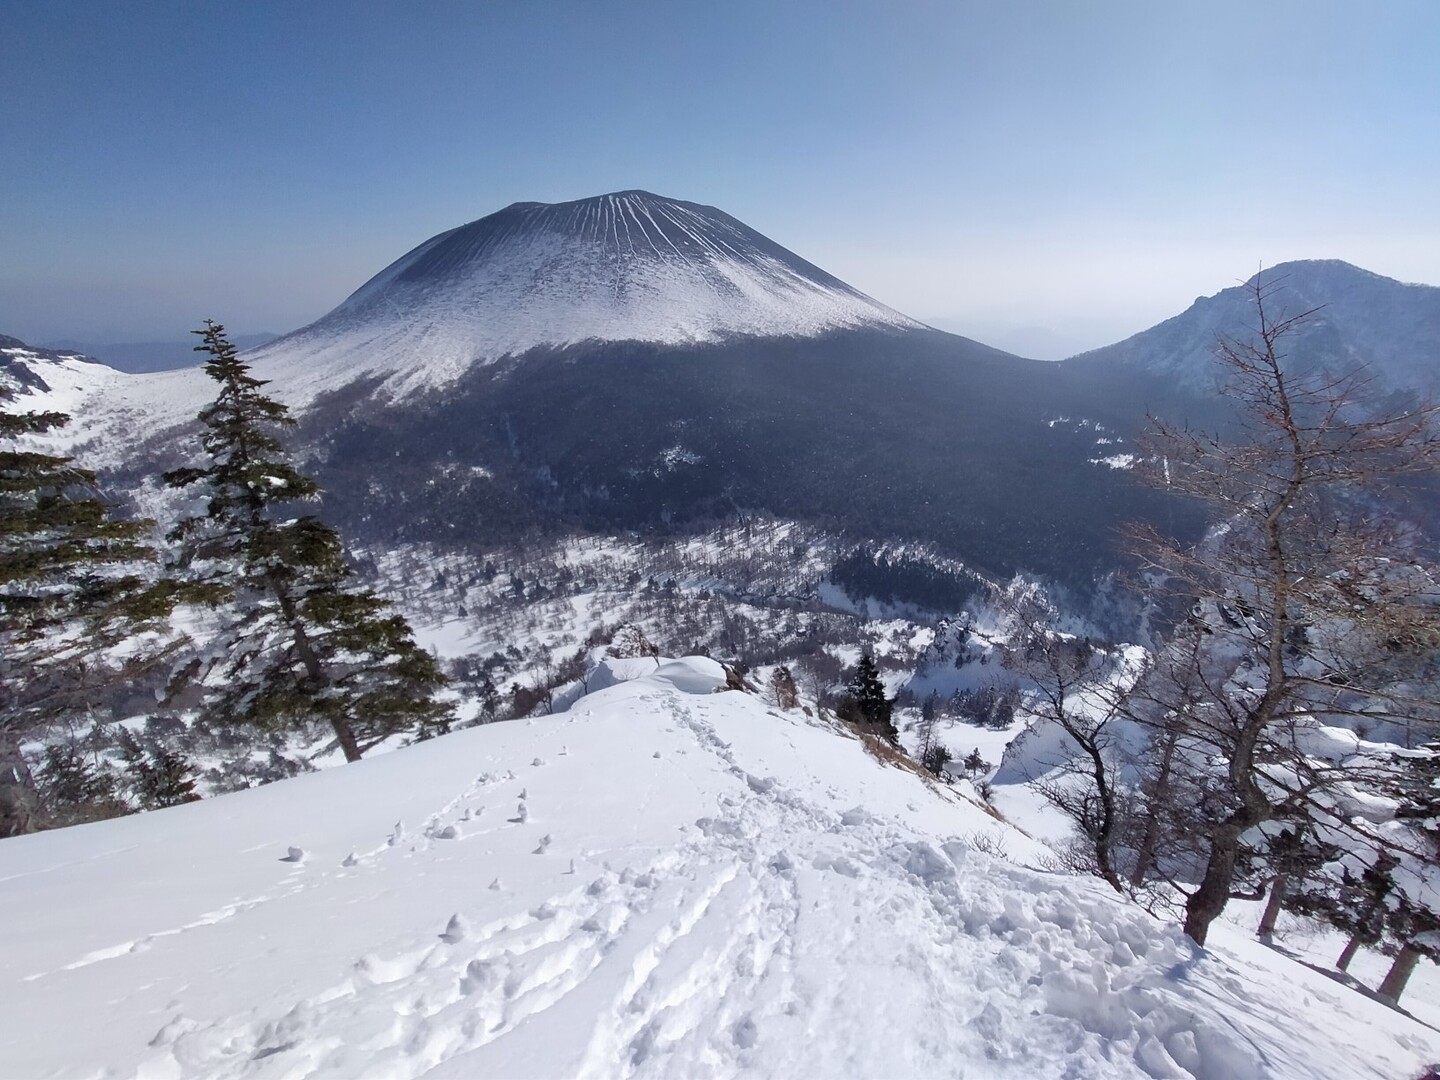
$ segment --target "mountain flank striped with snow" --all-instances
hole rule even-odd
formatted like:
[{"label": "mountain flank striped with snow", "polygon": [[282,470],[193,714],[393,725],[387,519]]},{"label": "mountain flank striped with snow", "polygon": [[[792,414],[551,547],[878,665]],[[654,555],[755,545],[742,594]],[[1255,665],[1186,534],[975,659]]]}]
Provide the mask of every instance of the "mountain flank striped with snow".
[{"label": "mountain flank striped with snow", "polygon": [[718,209],[638,191],[626,191],[564,203],[519,203],[427,240],[379,273],[323,319],[250,353],[257,371],[286,385],[343,382],[369,372],[395,375],[387,387],[402,390],[445,383],[479,363],[486,363],[542,346],[561,346],[591,341],[636,341],[672,345],[707,344],[738,338],[812,337],[835,330],[861,328],[926,329],[922,324],[886,307]]}]

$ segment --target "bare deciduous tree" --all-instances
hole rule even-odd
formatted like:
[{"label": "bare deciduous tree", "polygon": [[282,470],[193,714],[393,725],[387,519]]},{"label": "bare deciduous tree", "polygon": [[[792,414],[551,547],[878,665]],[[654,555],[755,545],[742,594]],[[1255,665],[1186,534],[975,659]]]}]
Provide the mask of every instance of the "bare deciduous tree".
[{"label": "bare deciduous tree", "polygon": [[1090,642],[1059,631],[1044,611],[1023,602],[1009,612],[1016,627],[1015,645],[1005,651],[1004,665],[1023,679],[1027,711],[1042,721],[1059,727],[1071,744],[1042,779],[1032,781],[1032,786],[1073,822],[1083,840],[1069,856],[1075,867],[1098,875],[1119,893],[1124,891],[1116,853],[1123,834],[1121,805],[1124,794],[1119,779],[1120,688],[1113,679],[1113,657]]},{"label": "bare deciduous tree", "polygon": [[1188,669],[1169,681],[1176,699],[1153,695],[1183,740],[1213,763],[1198,882],[1186,902],[1185,932],[1200,945],[1231,896],[1248,832],[1267,822],[1325,812],[1321,793],[1344,773],[1305,754],[1306,732],[1318,723],[1425,723],[1431,715],[1424,693],[1415,695],[1417,674],[1431,681],[1440,628],[1434,603],[1437,579],[1413,530],[1393,511],[1406,479],[1440,464],[1435,406],[1424,402],[1377,417],[1364,399],[1364,372],[1335,373],[1286,362],[1285,339],[1315,311],[1275,318],[1267,311],[1276,282],[1254,288],[1255,336],[1251,342],[1221,341],[1217,356],[1230,375],[1227,393],[1238,408],[1241,427],[1233,437],[1201,433],[1156,420],[1141,453],[1150,482],[1209,505],[1215,527],[1199,545],[1185,546],[1151,528],[1136,531],[1149,571],[1193,609],[1180,634],[1187,646],[1170,652],[1168,662]]}]

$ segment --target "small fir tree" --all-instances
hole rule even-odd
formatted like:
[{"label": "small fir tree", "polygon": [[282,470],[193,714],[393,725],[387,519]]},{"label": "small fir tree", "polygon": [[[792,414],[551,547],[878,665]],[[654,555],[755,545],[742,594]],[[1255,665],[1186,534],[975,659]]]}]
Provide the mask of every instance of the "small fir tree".
[{"label": "small fir tree", "polygon": [[446,682],[434,658],[415,643],[408,623],[373,592],[355,585],[337,532],[314,516],[282,518],[278,510],[289,502],[316,498],[318,485],[293,466],[273,431],[294,424],[285,406],[267,397],[225,336],[223,326],[207,320],[198,350],[210,354],[204,370],[221,388],[215,401],[201,412],[203,463],[164,474],[167,483],[178,488],[196,487],[203,495],[204,511],[184,519],[171,534],[197,597],[223,609],[226,626],[196,674],[207,691],[206,716],[227,722],[242,720],[274,731],[317,721],[329,724],[347,761],[357,761],[365,749],[395,733],[437,734],[449,729],[450,709],[434,697]]},{"label": "small fir tree", "polygon": [[977,746],[964,760],[962,766],[972,780],[986,772],[993,766],[985,760]]},{"label": "small fir tree", "polygon": [[899,740],[892,720],[892,704],[879,677],[878,669],[870,655],[866,652],[861,658],[847,688],[862,722],[876,729],[892,742]]},{"label": "small fir tree", "polygon": [[113,777],[100,769],[92,756],[87,754],[81,746],[71,741],[58,741],[46,745],[39,776],[39,788],[47,820],[51,823],[71,823],[124,813],[125,809],[116,796],[116,787]]},{"label": "small fir tree", "polygon": [[935,731],[938,713],[936,707],[936,696],[932,693],[922,705],[920,722],[917,727],[919,760],[924,766],[927,756],[936,742]]},{"label": "small fir tree", "polygon": [[116,738],[121,757],[125,764],[133,793],[144,809],[157,809],[199,800],[190,763],[180,752],[157,742],[145,746],[127,729],[122,728]]}]

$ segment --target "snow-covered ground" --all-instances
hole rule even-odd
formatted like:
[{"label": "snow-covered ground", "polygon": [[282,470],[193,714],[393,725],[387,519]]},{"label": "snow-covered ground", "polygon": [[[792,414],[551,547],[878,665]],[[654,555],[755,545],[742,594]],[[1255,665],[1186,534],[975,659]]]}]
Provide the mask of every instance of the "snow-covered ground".
[{"label": "snow-covered ground", "polygon": [[1108,896],[1101,885],[996,861],[978,850],[1000,840],[1015,863],[1038,863],[1045,849],[954,791],[872,757],[860,742],[795,710],[783,715],[749,693],[715,693],[723,674],[710,660],[617,662],[611,675],[638,676],[583,697],[564,715],[479,727],[382,757],[179,808],[7,841],[0,845],[0,1060],[12,1076],[210,1077],[405,1076],[463,1077],[822,1076],[1404,1078],[1440,1054],[1436,1033],[1224,928],[1210,952],[1195,951],[1175,927]]},{"label": "snow-covered ground", "polygon": [[102,468],[119,464],[134,452],[137,441],[193,420],[203,406],[214,396],[214,384],[200,367],[135,375],[77,356],[58,354],[44,356],[29,348],[0,348],[0,358],[18,361],[44,384],[36,386],[18,382],[10,387],[17,392],[18,411],[56,411],[72,417],[72,422],[43,436],[31,436],[33,444],[45,451],[76,454],[87,467]]}]

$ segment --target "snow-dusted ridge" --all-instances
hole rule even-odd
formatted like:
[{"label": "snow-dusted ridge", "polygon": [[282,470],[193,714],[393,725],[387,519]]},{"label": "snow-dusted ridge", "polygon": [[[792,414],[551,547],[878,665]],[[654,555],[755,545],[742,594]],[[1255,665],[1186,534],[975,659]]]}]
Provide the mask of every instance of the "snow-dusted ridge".
[{"label": "snow-dusted ridge", "polygon": [[884,306],[717,209],[639,191],[627,191],[558,204],[520,203],[429,239],[376,275],[328,316],[248,354],[257,371],[300,398],[368,372],[392,376],[387,387],[397,392],[445,383],[471,367],[542,346],[561,346],[590,341],[640,341],[674,345],[711,343],[738,336],[776,337],[811,336],[846,328],[924,329],[922,324]]},{"label": "snow-dusted ridge", "polygon": [[0,981],[6,1000],[0,1056],[14,1075],[190,1077],[846,1077],[907,1076],[1377,1080],[1412,1075],[1437,1046],[1414,1022],[1269,952],[1196,951],[1175,928],[1113,898],[1096,882],[1018,868],[981,852],[998,844],[1025,862],[1044,850],[952,791],[880,762],[828,725],[721,688],[724,673],[709,659],[609,661],[593,692],[560,716],[479,727],[366,762],[169,810],[5,841],[0,874]]},{"label": "snow-dusted ridge", "polygon": [[1266,287],[1266,310],[1272,321],[1312,312],[1285,346],[1285,353],[1304,370],[1326,366],[1341,374],[1362,366],[1381,391],[1400,390],[1434,394],[1440,387],[1440,369],[1435,362],[1440,349],[1440,289],[1432,285],[1405,283],[1335,259],[1289,261],[1264,269],[1247,282],[1195,300],[1185,311],[1122,341],[1072,357],[1063,363],[1083,370],[1108,365],[1132,372],[1149,372],[1188,390],[1212,394],[1222,373],[1213,361],[1217,338],[1247,343],[1255,337],[1254,286],[1258,280]]}]

